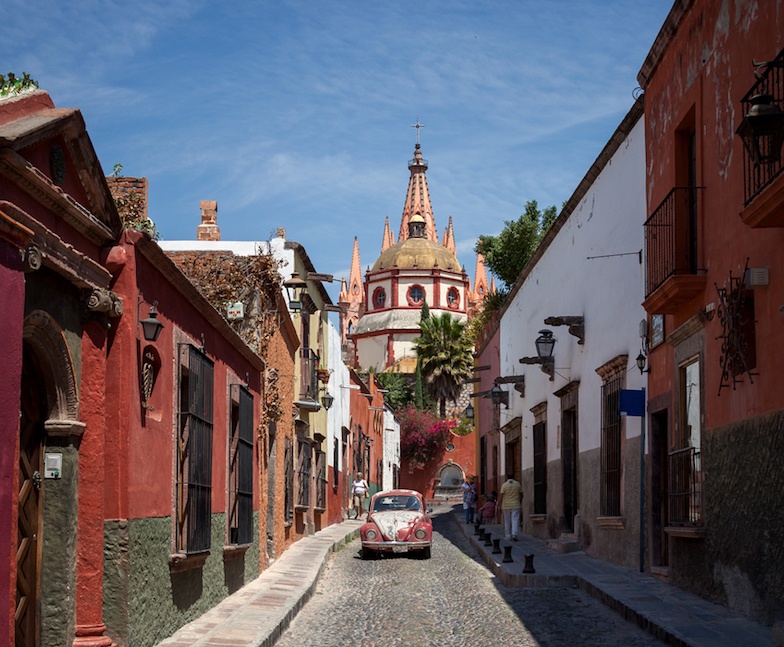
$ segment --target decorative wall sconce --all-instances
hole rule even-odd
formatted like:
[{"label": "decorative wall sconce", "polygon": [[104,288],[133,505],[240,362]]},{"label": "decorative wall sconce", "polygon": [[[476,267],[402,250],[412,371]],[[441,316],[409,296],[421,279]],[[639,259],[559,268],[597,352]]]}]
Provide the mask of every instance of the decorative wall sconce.
[{"label": "decorative wall sconce", "polygon": [[784,140],[784,113],[775,102],[773,95],[764,93],[754,95],[748,99],[751,106],[741,123],[736,132],[741,138],[751,158],[755,165],[779,163],[781,147]]},{"label": "decorative wall sconce", "polygon": [[473,405],[470,402],[466,408],[465,407],[464,413],[465,417],[469,420],[473,421],[474,419],[475,413]]},{"label": "decorative wall sconce", "polygon": [[550,381],[553,381],[555,372],[554,363],[553,351],[556,340],[550,330],[544,329],[539,331],[539,337],[535,340],[535,344],[537,351],[537,357],[524,357],[519,360],[520,363],[529,365],[538,364],[541,366],[541,370],[549,376]]},{"label": "decorative wall sconce", "polygon": [[641,374],[650,373],[651,371],[650,365],[646,367],[647,362],[647,358],[645,354],[641,350],[639,354],[636,359],[636,364],[639,369]]},{"label": "decorative wall sconce", "polygon": [[321,403],[325,410],[329,410],[334,402],[334,397],[327,392],[321,397]]},{"label": "decorative wall sconce", "polygon": [[492,402],[495,407],[499,407],[503,403],[508,410],[508,392],[503,389],[497,384],[495,384],[490,391],[489,394]]},{"label": "decorative wall sconce", "polygon": [[292,311],[299,311],[302,309],[301,294],[307,285],[306,281],[300,278],[298,272],[294,271],[292,274],[291,278],[283,282],[283,285],[287,290],[289,298],[289,306]]},{"label": "decorative wall sconce", "polygon": [[[162,322],[157,319],[158,313],[156,309],[158,304],[157,300],[152,302],[147,318],[138,320],[142,327],[145,340],[151,342],[155,342],[164,326]],[[140,294],[139,299],[139,310],[144,302]]]}]

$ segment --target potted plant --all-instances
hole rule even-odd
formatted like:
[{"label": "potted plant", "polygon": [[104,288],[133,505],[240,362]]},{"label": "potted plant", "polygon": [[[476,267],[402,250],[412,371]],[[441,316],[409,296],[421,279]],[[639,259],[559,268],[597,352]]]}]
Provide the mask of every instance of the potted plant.
[{"label": "potted plant", "polygon": [[323,383],[327,384],[329,380],[330,374],[330,370],[325,366],[320,365],[316,367],[317,378]]}]

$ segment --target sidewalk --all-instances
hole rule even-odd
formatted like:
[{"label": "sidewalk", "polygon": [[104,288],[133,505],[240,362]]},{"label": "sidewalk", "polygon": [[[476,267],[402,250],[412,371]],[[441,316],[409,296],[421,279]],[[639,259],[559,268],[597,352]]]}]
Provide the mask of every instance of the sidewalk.
[{"label": "sidewalk", "polygon": [[[726,609],[648,575],[634,571],[588,556],[584,552],[562,553],[549,548],[544,541],[521,534],[519,542],[506,542],[502,525],[483,525],[493,539],[500,539],[501,554],[493,554],[494,545],[486,546],[475,533],[474,525],[465,523],[462,509],[455,509],[453,519],[490,569],[503,584],[510,587],[554,587],[577,586],[619,613],[628,621],[633,622],[663,642],[678,647],[769,647],[775,644],[772,629],[742,617],[733,615]],[[522,574],[526,555],[533,555],[534,574]],[[503,563],[505,546],[511,546],[512,562]]]},{"label": "sidewalk", "polygon": [[159,647],[272,647],[313,593],[330,553],[354,539],[358,534],[362,522],[349,520],[328,527],[291,545],[272,565],[261,573],[258,578],[227,598],[203,615],[179,629],[175,634],[159,643]]},{"label": "sidewalk", "polygon": [[[462,509],[455,509],[450,516],[497,578],[508,587],[579,587],[667,644],[679,647],[784,647],[784,642],[774,643],[773,630],[741,617],[734,616],[725,608],[711,603],[648,575],[629,570],[591,557],[582,552],[563,553],[549,549],[543,541],[522,534],[518,542],[504,542],[502,527],[497,525],[484,526],[501,547],[511,546],[512,562],[503,563],[504,553],[492,554],[493,545],[486,546],[475,533],[474,524],[464,524]],[[256,579],[206,613],[158,644],[163,647],[272,647],[313,593],[330,553],[357,537],[361,522],[348,520],[324,529],[293,544],[267,569]],[[534,574],[522,574],[526,555],[533,555]]]}]

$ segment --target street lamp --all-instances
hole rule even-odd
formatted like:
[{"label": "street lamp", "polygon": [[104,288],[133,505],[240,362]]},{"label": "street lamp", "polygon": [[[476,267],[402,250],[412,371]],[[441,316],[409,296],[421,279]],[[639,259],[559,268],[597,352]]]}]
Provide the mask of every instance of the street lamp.
[{"label": "street lamp", "polygon": [[307,285],[306,281],[300,278],[297,271],[293,271],[291,278],[283,282],[283,285],[287,290],[289,297],[289,306],[292,311],[300,311],[302,307],[301,298],[301,292]]},{"label": "street lamp", "polygon": [[334,402],[334,397],[329,394],[330,393],[325,393],[321,398],[321,402],[325,410],[329,410]]},{"label": "street lamp", "polygon": [[475,413],[473,405],[470,402],[465,409],[464,414],[467,419],[473,421]]}]

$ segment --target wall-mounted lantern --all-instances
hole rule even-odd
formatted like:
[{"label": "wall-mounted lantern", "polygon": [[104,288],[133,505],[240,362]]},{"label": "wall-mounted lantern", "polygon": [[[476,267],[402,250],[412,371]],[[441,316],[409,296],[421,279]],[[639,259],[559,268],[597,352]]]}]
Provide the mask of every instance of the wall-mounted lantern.
[{"label": "wall-mounted lantern", "polygon": [[283,284],[288,293],[289,299],[289,306],[292,311],[300,311],[302,307],[301,294],[307,285],[306,281],[300,278],[298,272],[294,271],[292,274],[291,278],[283,282]]},{"label": "wall-mounted lantern", "polygon": [[499,407],[503,403],[508,409],[508,392],[501,388],[498,384],[494,384],[494,385],[490,391],[490,397],[492,402],[495,407]]},{"label": "wall-mounted lantern", "polygon": [[752,104],[736,132],[741,138],[753,162],[757,165],[775,163],[779,162],[781,149],[784,138],[784,113],[775,102],[772,95],[764,93],[755,95],[747,100]]},{"label": "wall-mounted lantern", "polygon": [[539,331],[539,335],[535,341],[535,345],[537,352],[537,357],[523,357],[518,361],[522,364],[537,364],[541,365],[541,370],[550,377],[550,381],[554,381],[554,359],[553,354],[554,346],[557,340],[553,336],[552,331],[544,329]]},{"label": "wall-mounted lantern", "polygon": [[652,371],[649,365],[646,369],[647,359],[642,350],[636,358],[636,363],[638,368],[642,374],[649,373]]},{"label": "wall-mounted lantern", "polygon": [[465,417],[469,420],[473,421],[474,419],[475,413],[473,405],[470,402],[466,408],[465,407],[464,413]]},{"label": "wall-mounted lantern", "polygon": [[334,402],[334,397],[329,394],[330,393],[325,393],[321,398],[321,403],[325,410],[329,410]]},{"label": "wall-mounted lantern", "polygon": [[[164,326],[162,322],[157,319],[158,313],[156,309],[158,302],[153,300],[148,313],[148,317],[139,321],[142,327],[145,340],[151,342],[155,342]],[[140,296],[140,301],[139,306],[141,307],[142,302]]]}]

